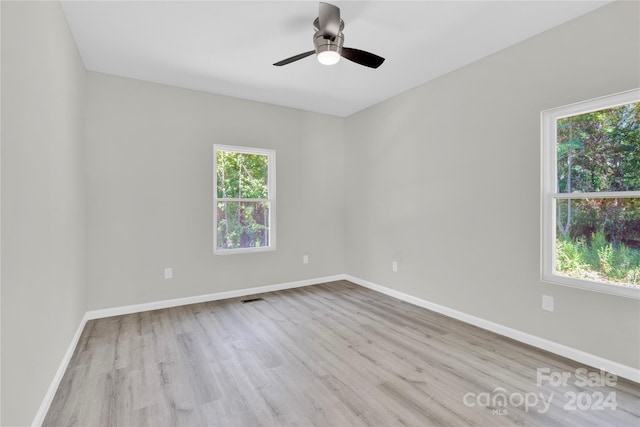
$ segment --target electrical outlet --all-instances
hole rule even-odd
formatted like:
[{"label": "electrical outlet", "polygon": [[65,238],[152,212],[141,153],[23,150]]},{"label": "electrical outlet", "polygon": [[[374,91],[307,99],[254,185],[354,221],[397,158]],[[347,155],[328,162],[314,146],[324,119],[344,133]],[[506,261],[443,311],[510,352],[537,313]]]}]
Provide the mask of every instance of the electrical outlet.
[{"label": "electrical outlet", "polygon": [[303,256],[303,264],[308,264],[309,262],[309,256],[310,255],[306,254],[304,255]]},{"label": "electrical outlet", "polygon": [[398,270],[398,263],[397,261],[393,261],[392,264],[392,270],[393,272],[397,272]]},{"label": "electrical outlet", "polygon": [[544,295],[542,295],[542,309],[548,311],[553,312],[554,310],[554,298],[550,296]]},{"label": "electrical outlet", "polygon": [[173,277],[173,273],[172,268],[165,268],[164,271],[164,278],[167,279],[172,279]]}]

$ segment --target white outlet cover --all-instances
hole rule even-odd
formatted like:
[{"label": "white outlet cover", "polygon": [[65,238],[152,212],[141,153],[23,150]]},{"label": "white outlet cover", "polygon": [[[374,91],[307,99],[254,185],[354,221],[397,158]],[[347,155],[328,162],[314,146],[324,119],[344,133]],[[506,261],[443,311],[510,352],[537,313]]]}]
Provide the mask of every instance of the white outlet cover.
[{"label": "white outlet cover", "polygon": [[172,279],[173,275],[172,268],[165,268],[164,271],[164,278],[167,279]]},{"label": "white outlet cover", "polygon": [[303,264],[308,264],[309,262],[309,255],[303,255]]},{"label": "white outlet cover", "polygon": [[392,270],[393,272],[397,272],[398,270],[398,262],[394,261],[393,263],[392,261]]},{"label": "white outlet cover", "polygon": [[553,312],[554,310],[554,298],[550,296],[544,295],[542,295],[542,309],[548,311]]}]

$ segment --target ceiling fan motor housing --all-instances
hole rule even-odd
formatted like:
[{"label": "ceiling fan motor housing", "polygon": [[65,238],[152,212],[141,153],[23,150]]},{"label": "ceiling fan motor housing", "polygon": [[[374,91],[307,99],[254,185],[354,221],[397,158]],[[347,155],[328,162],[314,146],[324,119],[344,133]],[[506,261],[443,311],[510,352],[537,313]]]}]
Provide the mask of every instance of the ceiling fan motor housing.
[{"label": "ceiling fan motor housing", "polygon": [[323,29],[320,29],[318,17],[316,18],[313,24],[316,31],[313,37],[316,54],[327,51],[334,51],[341,55],[344,42],[344,37],[342,31],[344,27],[344,22],[340,19],[340,25],[337,34],[332,34]]}]

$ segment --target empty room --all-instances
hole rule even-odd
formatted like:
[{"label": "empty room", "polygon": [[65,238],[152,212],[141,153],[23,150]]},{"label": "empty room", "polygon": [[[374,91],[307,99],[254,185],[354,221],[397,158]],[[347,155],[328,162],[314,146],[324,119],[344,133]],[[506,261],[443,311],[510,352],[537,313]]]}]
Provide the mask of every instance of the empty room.
[{"label": "empty room", "polygon": [[0,255],[1,426],[540,426],[640,426],[640,1],[1,1]]}]

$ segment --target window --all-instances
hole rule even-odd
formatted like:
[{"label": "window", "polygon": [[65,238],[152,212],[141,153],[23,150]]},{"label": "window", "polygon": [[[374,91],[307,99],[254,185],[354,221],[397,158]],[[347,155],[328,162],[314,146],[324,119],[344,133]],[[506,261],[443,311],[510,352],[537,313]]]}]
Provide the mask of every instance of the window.
[{"label": "window", "polygon": [[275,250],[275,151],[271,150],[219,145],[214,145],[214,236],[214,254],[228,254],[271,250]]},{"label": "window", "polygon": [[543,211],[542,262],[542,280],[550,282],[624,296],[640,298],[640,89],[622,93],[542,112],[543,173],[542,206]]}]

